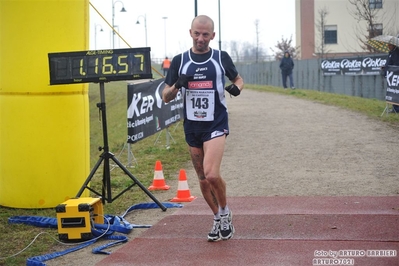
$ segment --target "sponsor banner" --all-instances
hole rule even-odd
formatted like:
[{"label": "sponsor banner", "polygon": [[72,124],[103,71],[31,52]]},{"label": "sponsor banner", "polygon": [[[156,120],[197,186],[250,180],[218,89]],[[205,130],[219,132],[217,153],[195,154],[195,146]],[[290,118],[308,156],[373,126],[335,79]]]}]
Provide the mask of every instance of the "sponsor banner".
[{"label": "sponsor banner", "polygon": [[321,68],[323,72],[323,75],[340,75],[341,73],[341,63],[342,59],[326,59],[321,62]]},{"label": "sponsor banner", "polygon": [[361,74],[362,70],[361,63],[362,63],[361,58],[353,58],[351,59],[342,59],[341,62],[340,67],[343,75],[357,75]]},{"label": "sponsor banner", "polygon": [[394,104],[399,105],[399,66],[387,66],[386,69],[387,70],[386,75],[387,88],[386,91],[386,101]]},{"label": "sponsor banner", "polygon": [[382,66],[385,66],[386,62],[387,56],[366,56],[368,57],[364,57],[362,61],[363,75],[380,75],[380,71]]},{"label": "sponsor banner", "polygon": [[176,99],[166,104],[162,99],[162,92],[165,86],[164,78],[137,84],[128,84],[128,98],[127,121],[128,134],[127,143],[133,143],[152,135],[177,122],[181,119],[183,119],[183,99],[179,90]]},{"label": "sponsor banner", "polygon": [[339,75],[341,74],[346,75],[380,75],[381,66],[384,66],[386,62],[386,55],[369,55],[371,56],[366,56],[354,58],[346,58],[330,59],[326,59],[321,62],[321,68],[324,76]]}]

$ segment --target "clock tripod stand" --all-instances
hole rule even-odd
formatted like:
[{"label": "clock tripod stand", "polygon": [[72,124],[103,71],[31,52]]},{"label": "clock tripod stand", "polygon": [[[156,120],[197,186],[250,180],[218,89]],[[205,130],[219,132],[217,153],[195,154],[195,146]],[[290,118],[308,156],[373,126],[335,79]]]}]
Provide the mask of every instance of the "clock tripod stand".
[{"label": "clock tripod stand", "polygon": [[[136,185],[140,187],[164,212],[167,208],[160,202],[159,202],[151,192],[141,184],[139,180],[132,174],[129,171],[109,150],[108,141],[107,125],[106,116],[106,108],[105,97],[104,82],[100,82],[100,98],[101,102],[96,104],[98,108],[101,113],[102,126],[103,134],[103,146],[98,149],[103,151],[99,159],[92,170],[84,183],[80,189],[76,197],[80,197],[84,190],[87,189],[97,195],[102,197],[102,201],[104,204],[106,200],[109,204],[131,188]],[[111,185],[110,164],[110,160],[111,160],[122,169],[125,174],[134,182],[114,197],[112,197]],[[102,189],[101,193],[95,190],[88,186],[89,183],[92,179],[95,173],[99,168],[102,163],[103,163]]]}]

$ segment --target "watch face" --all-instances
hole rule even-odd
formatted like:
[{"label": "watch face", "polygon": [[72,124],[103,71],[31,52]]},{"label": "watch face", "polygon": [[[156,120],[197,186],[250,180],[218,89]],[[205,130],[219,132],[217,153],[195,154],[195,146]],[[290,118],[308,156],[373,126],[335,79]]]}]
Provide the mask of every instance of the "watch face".
[{"label": "watch face", "polygon": [[144,48],[115,49],[105,50],[95,50],[71,52],[59,53],[48,53],[50,72],[50,85],[63,84],[85,83],[94,82],[105,82],[121,80],[131,80],[152,78],[150,51],[150,47]]}]

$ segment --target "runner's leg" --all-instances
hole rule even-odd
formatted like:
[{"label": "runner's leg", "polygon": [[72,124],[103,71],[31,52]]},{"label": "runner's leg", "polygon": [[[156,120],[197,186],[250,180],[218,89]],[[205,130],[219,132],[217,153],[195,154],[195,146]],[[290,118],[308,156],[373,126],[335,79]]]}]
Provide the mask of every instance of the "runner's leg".
[{"label": "runner's leg", "polygon": [[225,146],[225,135],[214,138],[210,140],[205,142],[203,147],[204,151],[204,161],[203,166],[206,179],[210,185],[219,206],[223,208],[226,206],[226,183],[222,178],[220,174],[220,169],[223,155]]},{"label": "runner's leg", "polygon": [[215,196],[214,195],[211,188],[211,185],[205,177],[204,170],[204,153],[202,148],[193,147],[189,147],[191,157],[193,165],[198,177],[201,191],[204,198],[214,214],[218,213],[218,203]]}]

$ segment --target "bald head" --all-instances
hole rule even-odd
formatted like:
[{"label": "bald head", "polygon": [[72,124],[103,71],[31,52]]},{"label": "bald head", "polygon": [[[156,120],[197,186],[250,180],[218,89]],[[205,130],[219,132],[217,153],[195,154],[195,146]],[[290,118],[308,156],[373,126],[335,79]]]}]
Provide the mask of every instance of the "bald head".
[{"label": "bald head", "polygon": [[211,26],[211,30],[213,33],[214,29],[214,24],[213,20],[209,17],[205,15],[200,15],[196,17],[195,17],[192,22],[191,27],[192,30],[194,26],[197,23],[202,25],[203,26],[210,24]]},{"label": "bald head", "polygon": [[208,52],[210,50],[209,45],[210,41],[214,39],[215,35],[214,28],[214,23],[212,19],[207,16],[203,15],[201,15],[194,18],[191,25],[190,34],[193,40],[193,44],[192,51],[199,54]]}]

